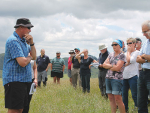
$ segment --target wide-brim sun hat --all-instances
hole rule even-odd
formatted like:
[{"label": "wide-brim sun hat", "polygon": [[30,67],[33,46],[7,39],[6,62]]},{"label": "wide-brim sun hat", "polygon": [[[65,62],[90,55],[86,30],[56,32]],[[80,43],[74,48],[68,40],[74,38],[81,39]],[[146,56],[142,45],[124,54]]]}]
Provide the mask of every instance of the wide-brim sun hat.
[{"label": "wide-brim sun hat", "polygon": [[107,48],[108,47],[104,44],[100,44],[102,45],[99,45],[99,50],[102,50]]},{"label": "wide-brim sun hat", "polygon": [[75,53],[74,50],[70,50],[69,54]]},{"label": "wide-brim sun hat", "polygon": [[29,19],[25,18],[21,18],[19,19],[18,19],[15,26],[14,27],[14,28],[18,28],[20,26],[27,27],[31,27],[29,28],[34,27],[31,23]]}]

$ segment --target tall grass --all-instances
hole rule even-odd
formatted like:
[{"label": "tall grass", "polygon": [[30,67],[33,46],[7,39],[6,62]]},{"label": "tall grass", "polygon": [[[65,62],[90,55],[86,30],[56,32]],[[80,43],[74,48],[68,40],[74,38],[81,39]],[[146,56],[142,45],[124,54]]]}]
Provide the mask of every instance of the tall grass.
[{"label": "tall grass", "polygon": [[[46,87],[37,88],[37,90],[34,94],[30,105],[30,112],[28,113],[111,113],[109,102],[109,100],[108,100],[103,97],[101,97],[98,85],[98,79],[96,78],[92,78],[91,81],[91,92],[89,93],[82,93],[82,91],[79,87],[76,89],[75,89],[71,86],[69,82],[69,77],[68,79],[66,75],[65,76],[60,82],[60,85],[56,84],[53,84],[53,81],[50,77],[49,79]],[[4,108],[4,92],[2,84],[2,82],[0,79],[0,113],[6,113],[7,111],[8,110]],[[138,111],[134,111],[134,104],[130,92],[129,94],[129,108],[130,106],[129,112],[131,113],[135,113]],[[119,111],[116,112],[119,113]]]}]

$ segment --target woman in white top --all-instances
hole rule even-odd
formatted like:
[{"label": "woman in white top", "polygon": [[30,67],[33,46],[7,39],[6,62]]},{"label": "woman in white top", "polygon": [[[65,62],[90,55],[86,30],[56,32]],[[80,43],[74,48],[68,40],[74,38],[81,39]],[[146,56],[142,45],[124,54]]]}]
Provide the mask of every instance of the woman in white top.
[{"label": "woman in white top", "polygon": [[139,55],[139,51],[138,51],[135,49],[136,45],[136,39],[132,38],[128,38],[130,39],[127,39],[127,52],[125,54],[126,58],[126,62],[125,67],[123,74],[123,100],[125,107],[126,113],[128,110],[128,90],[131,89],[132,97],[134,101],[135,106],[137,107],[137,81],[139,74],[139,68],[138,70],[139,65],[136,61],[137,56]]},{"label": "woman in white top", "polygon": [[34,82],[36,85],[37,87],[37,68],[36,61],[34,60],[32,60],[30,61],[31,65],[32,79],[32,81],[31,83],[28,83],[27,91],[28,95],[28,102],[26,106],[24,108],[22,113],[28,113],[29,111],[29,107],[32,96],[32,93],[30,96],[29,94],[31,86],[32,83]]}]

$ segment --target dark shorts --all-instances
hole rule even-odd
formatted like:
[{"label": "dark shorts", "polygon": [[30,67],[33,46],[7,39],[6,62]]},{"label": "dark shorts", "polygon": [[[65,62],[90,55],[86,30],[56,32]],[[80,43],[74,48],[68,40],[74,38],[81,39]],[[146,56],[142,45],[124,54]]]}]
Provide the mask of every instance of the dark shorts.
[{"label": "dark shorts", "polygon": [[55,77],[55,76],[59,78],[63,78],[63,72],[59,73],[57,72],[51,71],[51,77]]},{"label": "dark shorts", "polygon": [[26,99],[28,98],[27,91],[27,83],[17,82],[12,82],[4,85],[5,91],[5,108],[12,109],[23,109],[25,105],[26,105],[28,100]]}]

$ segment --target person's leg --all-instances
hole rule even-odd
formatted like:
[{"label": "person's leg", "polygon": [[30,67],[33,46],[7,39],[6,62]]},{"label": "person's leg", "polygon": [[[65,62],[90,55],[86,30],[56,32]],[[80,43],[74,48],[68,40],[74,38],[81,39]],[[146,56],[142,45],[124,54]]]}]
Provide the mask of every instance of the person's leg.
[{"label": "person's leg", "polygon": [[73,87],[76,87],[75,82],[75,70],[74,67],[71,71],[72,81]]},{"label": "person's leg", "polygon": [[22,113],[23,109],[8,109],[8,113]]},{"label": "person's leg", "polygon": [[42,75],[43,83],[44,88],[46,86],[47,78],[47,74],[46,70],[42,72],[44,73]]},{"label": "person's leg", "polygon": [[81,75],[82,88],[84,93],[86,92],[86,86],[85,83],[86,85],[85,80],[85,76]]},{"label": "person's leg", "polygon": [[116,108],[117,108],[114,96],[113,94],[108,94],[108,96],[110,103],[111,109],[111,113],[116,113]]},{"label": "person's leg", "polygon": [[80,69],[81,68],[77,69],[77,74],[78,80],[79,84],[78,82],[80,88],[82,85],[80,73]]},{"label": "person's leg", "polygon": [[106,91],[106,86],[105,79],[107,71],[108,70],[103,70],[101,74],[102,79],[103,91],[104,96],[108,97],[107,96]]},{"label": "person's leg", "polygon": [[[125,106],[125,110],[128,111],[128,96],[129,86],[129,82],[128,84],[129,79],[124,79],[123,82],[123,89],[122,94],[123,102]],[[136,85],[136,84],[135,83],[135,85]]]},{"label": "person's leg", "polygon": [[116,104],[117,104],[119,109],[120,113],[125,113],[125,107],[123,102],[122,101],[122,96],[120,95],[114,95]]},{"label": "person's leg", "polygon": [[129,79],[129,83],[132,95],[132,97],[134,101],[135,106],[137,107],[137,81],[138,77],[136,76],[133,77]]},{"label": "person's leg", "polygon": [[30,96],[29,94],[31,86],[32,83],[28,83],[27,86],[27,92],[28,98],[28,102],[26,106],[25,105],[22,113],[28,113],[29,112],[30,102],[32,97],[32,93]]},{"label": "person's leg", "polygon": [[120,95],[122,95],[123,81],[123,80],[114,79],[111,81],[112,89],[112,94],[114,95],[116,104],[118,106],[120,113],[125,113],[125,108],[124,104],[122,100],[122,96]]},{"label": "person's leg", "polygon": [[103,85],[102,80],[101,71],[99,70],[98,78],[99,82],[99,87],[101,94],[101,96],[104,96],[103,91]]},{"label": "person's leg", "polygon": [[146,75],[144,74],[146,74],[145,71],[141,71],[138,79],[138,113],[148,113],[147,104],[148,98],[146,84],[145,82],[147,81],[144,80]]},{"label": "person's leg", "polygon": [[57,76],[53,77],[53,82],[56,83],[56,77]]},{"label": "person's leg", "polygon": [[70,83],[72,86],[72,78],[70,78]]},{"label": "person's leg", "polygon": [[85,81],[86,85],[85,83],[87,91],[89,94],[90,92],[90,81],[91,73],[87,73],[85,77]]},{"label": "person's leg", "polygon": [[42,74],[41,72],[38,72],[38,86],[40,87],[41,86]]},{"label": "person's leg", "polygon": [[60,78],[58,77],[56,77],[57,81],[57,84],[60,84]]}]

